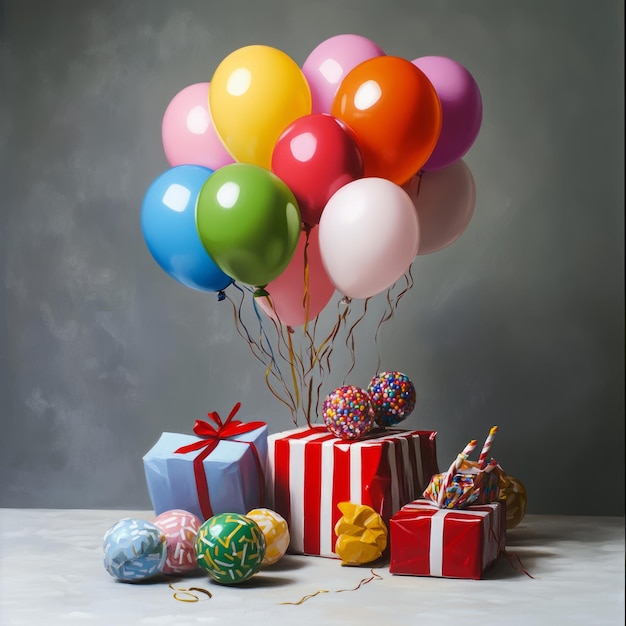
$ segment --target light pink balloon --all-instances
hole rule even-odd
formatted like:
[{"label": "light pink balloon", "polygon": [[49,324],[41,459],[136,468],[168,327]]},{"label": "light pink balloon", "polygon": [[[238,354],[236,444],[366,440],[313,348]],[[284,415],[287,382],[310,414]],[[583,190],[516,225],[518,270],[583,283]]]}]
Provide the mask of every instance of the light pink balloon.
[{"label": "light pink balloon", "polygon": [[434,170],[443,168],[462,158],[475,142],[481,126],[483,110],[480,90],[473,76],[464,66],[452,59],[440,56],[428,56],[415,59],[411,62],[426,75],[432,84],[439,98],[442,109],[442,127],[438,141],[433,152],[424,166],[423,170]]},{"label": "light pink balloon", "polygon": [[320,43],[309,55],[302,66],[302,70],[310,86],[312,98],[312,113],[330,113],[332,102],[339,86],[346,74],[359,64],[374,57],[385,56],[383,49],[374,42],[362,36],[354,34],[340,34],[332,37]]},{"label": "light pink balloon", "polygon": [[423,172],[420,179],[419,175],[413,177],[405,187],[416,209],[420,226],[420,238],[418,254],[423,255],[438,251],[454,243],[465,231],[473,215],[476,202],[475,182],[472,173],[464,161],[460,160],[448,167],[440,170]]},{"label": "light pink balloon", "polygon": [[208,98],[210,82],[191,84],[176,94],[167,107],[162,120],[162,141],[166,158],[171,166],[190,164],[203,166],[214,170],[235,162],[221,141],[214,125],[210,111]]},{"label": "light pink balloon", "polygon": [[[285,325],[294,327],[304,325],[307,318],[306,308],[304,304],[305,286],[304,272],[305,262],[306,233],[302,230],[296,250],[289,264],[282,274],[268,284],[266,288],[271,297],[271,305],[266,297],[257,297],[256,302],[265,313],[274,319],[278,318]],[[311,321],[317,317],[331,299],[335,289],[326,272],[322,263],[319,245],[319,227],[315,226],[310,232],[306,252],[308,263],[308,277],[309,303],[308,320]]]},{"label": "light pink balloon", "polygon": [[345,185],[332,196],[323,210],[319,225],[320,248],[323,263],[330,278],[339,292],[350,298],[365,298],[378,294],[394,284],[410,266],[418,251],[420,232],[417,213],[410,197],[403,188],[386,179],[370,177],[356,180]]}]

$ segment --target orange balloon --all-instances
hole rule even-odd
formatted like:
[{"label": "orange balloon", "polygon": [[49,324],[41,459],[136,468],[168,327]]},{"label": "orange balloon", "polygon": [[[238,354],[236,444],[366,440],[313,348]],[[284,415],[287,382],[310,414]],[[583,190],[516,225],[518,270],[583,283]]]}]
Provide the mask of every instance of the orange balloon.
[{"label": "orange balloon", "polygon": [[424,166],[434,149],[441,131],[442,117],[441,105],[434,87],[426,75],[408,60],[392,56],[381,56],[364,61],[349,72],[341,82],[332,104],[331,114],[348,124],[356,134],[364,163],[364,176],[385,178],[399,185],[404,184]]}]

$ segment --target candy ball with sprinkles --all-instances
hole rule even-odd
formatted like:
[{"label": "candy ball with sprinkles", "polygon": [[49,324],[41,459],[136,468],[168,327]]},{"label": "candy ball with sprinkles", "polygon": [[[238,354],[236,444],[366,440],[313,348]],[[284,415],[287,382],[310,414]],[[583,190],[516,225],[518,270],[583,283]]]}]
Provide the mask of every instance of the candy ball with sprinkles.
[{"label": "candy ball with sprinkles", "polygon": [[123,582],[137,582],[145,580],[161,572],[166,556],[166,544],[164,535],[153,523],[144,520],[129,518],[124,518],[108,529],[104,536],[103,546],[104,552],[104,567],[111,576]]},{"label": "candy ball with sprinkles", "polygon": [[266,545],[265,557],[261,565],[266,566],[272,565],[281,559],[285,554],[289,546],[290,540],[290,535],[287,523],[285,519],[277,513],[267,508],[258,508],[248,512],[246,516],[254,520],[259,526],[264,534]]},{"label": "candy ball with sprinkles", "polygon": [[322,414],[326,427],[335,435],[345,440],[356,439],[366,434],[375,424],[375,414],[368,393],[364,390],[356,386],[346,385],[336,389],[325,398],[322,408]]},{"label": "candy ball with sprinkles", "polygon": [[223,513],[210,518],[203,523],[198,532],[196,539],[196,557],[199,566],[207,572],[212,579],[219,583],[227,585],[242,583],[257,573],[263,562],[266,546],[263,532],[255,521],[243,515],[232,513]]},{"label": "candy ball with sprinkles", "polygon": [[368,391],[375,413],[377,424],[382,427],[390,427],[397,424],[405,419],[413,412],[416,402],[416,393],[414,385],[405,373],[394,371],[396,372],[383,372],[373,377],[368,387]]},{"label": "candy ball with sprinkles", "polygon": [[202,523],[200,519],[191,513],[183,510],[176,509],[160,513],[153,522],[166,538],[167,557],[161,571],[165,574],[178,574],[192,571],[198,568],[195,550],[195,542],[197,533]]}]

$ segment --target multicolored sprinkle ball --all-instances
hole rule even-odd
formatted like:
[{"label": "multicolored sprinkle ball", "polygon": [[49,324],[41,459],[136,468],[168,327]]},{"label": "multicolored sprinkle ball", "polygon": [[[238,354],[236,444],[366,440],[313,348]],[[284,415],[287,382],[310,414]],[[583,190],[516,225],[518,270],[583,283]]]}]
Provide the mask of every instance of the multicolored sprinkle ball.
[{"label": "multicolored sprinkle ball", "polygon": [[166,544],[164,535],[155,525],[147,521],[130,518],[123,518],[107,530],[104,536],[103,546],[104,552],[104,567],[111,576],[123,582],[137,582],[145,580],[161,572],[166,556]]},{"label": "multicolored sprinkle ball", "polygon": [[162,513],[155,518],[153,522],[155,526],[160,529],[166,540],[167,555],[162,570],[163,574],[177,574],[192,571],[198,568],[196,559],[195,542],[197,533],[202,523],[200,519],[191,513],[183,510],[173,509]]},{"label": "multicolored sprinkle ball", "polygon": [[375,423],[375,414],[368,393],[359,387],[347,385],[337,388],[325,398],[322,408],[322,414],[326,428],[341,439],[356,439],[365,434],[372,429]]},{"label": "multicolored sprinkle ball", "polygon": [[237,584],[247,580],[257,573],[262,564],[265,554],[265,539],[262,531],[255,521],[243,515],[232,513],[223,513],[210,518],[203,523],[198,532],[196,539],[196,556],[198,565],[207,572],[212,579],[221,584]]},{"label": "multicolored sprinkle ball", "polygon": [[258,508],[250,511],[246,516],[254,520],[260,527],[264,535],[266,543],[266,548],[265,555],[262,565],[267,566],[274,564],[284,556],[289,546],[290,540],[290,535],[287,523],[285,519],[277,513],[267,508]]},{"label": "multicolored sprinkle ball", "polygon": [[382,427],[390,427],[406,419],[414,411],[416,400],[416,393],[414,385],[406,375],[398,371],[394,372],[383,372],[373,377],[367,389],[375,412],[376,423]]}]

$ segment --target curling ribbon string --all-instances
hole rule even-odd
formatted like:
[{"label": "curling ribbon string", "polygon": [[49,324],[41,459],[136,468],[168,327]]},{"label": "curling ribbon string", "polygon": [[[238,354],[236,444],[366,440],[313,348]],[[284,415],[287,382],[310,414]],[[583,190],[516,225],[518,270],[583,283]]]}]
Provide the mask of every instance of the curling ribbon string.
[{"label": "curling ribbon string", "polygon": [[[335,590],[334,593],[338,593],[350,591],[357,591],[363,586],[375,580],[382,580],[382,577],[372,569],[370,570],[371,576],[362,579],[355,587],[351,588]],[[280,602],[279,605],[302,605],[304,602],[321,594],[330,593],[329,590],[322,589],[304,596],[300,600],[293,602]]]},{"label": "curling ribbon string", "polygon": [[[212,593],[205,589],[197,587],[191,587],[187,589],[180,587],[176,587],[170,582],[168,586],[174,591],[173,597],[178,601],[182,602],[191,603],[198,602],[200,598],[193,593],[194,591],[202,593],[208,596],[209,599],[212,598]],[[179,596],[181,593],[189,597],[186,598],[180,597]]]},{"label": "curling ribbon string", "polygon": [[[200,440],[178,448],[173,452],[182,454],[202,450],[193,460],[194,473],[201,512],[206,520],[213,515],[210,499],[208,483],[203,465],[204,460],[214,451],[221,441],[229,440],[242,434],[250,432],[264,426],[264,422],[257,422],[243,423],[242,421],[233,419],[242,404],[237,402],[224,423],[216,411],[207,414],[215,426],[206,421],[196,420],[193,430]],[[233,442],[245,444],[250,447],[254,456],[258,471],[258,477],[260,501],[264,501],[264,487],[265,483],[263,469],[256,447],[252,442],[239,441],[235,439]]]},{"label": "curling ribbon string", "polygon": [[[508,552],[504,545],[500,550],[500,554],[504,555],[513,569],[526,575],[531,579],[535,579],[535,577],[529,573],[523,564],[519,555],[513,552]],[[493,529],[490,527],[490,535],[497,543],[497,538]],[[514,564],[516,560],[519,565]]]}]

